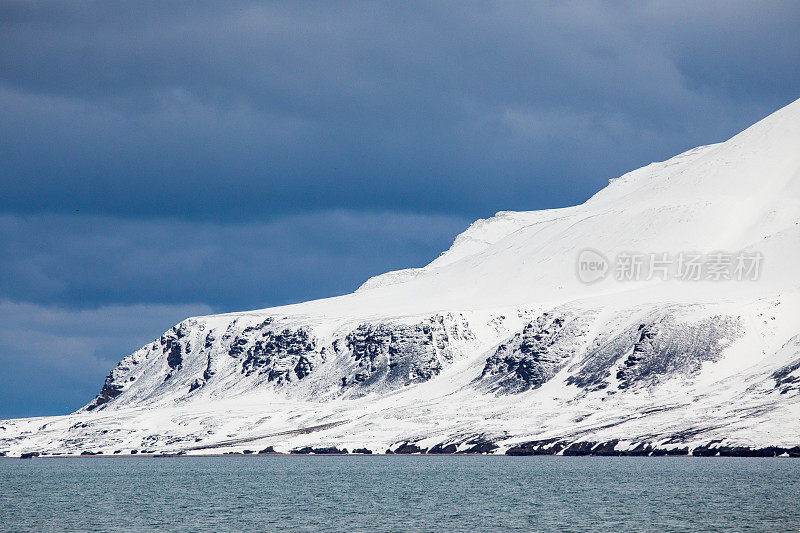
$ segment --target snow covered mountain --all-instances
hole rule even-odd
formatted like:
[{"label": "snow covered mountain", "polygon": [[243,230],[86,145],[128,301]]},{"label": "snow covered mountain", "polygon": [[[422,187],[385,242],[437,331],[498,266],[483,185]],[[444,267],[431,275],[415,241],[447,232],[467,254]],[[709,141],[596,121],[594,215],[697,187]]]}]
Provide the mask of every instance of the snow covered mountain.
[{"label": "snow covered mountain", "polygon": [[250,450],[329,452],[341,448],[404,453],[419,452],[657,454],[800,454],[800,151],[800,99],[725,142],[698,148],[623,175],[580,206],[534,212],[504,212],[474,223],[430,265],[374,276],[353,294],[277,308],[187,319],[123,360],[112,370],[97,397],[79,412],[64,416],[0,421],[0,452],[54,454],[155,452],[164,453],[216,453]]}]

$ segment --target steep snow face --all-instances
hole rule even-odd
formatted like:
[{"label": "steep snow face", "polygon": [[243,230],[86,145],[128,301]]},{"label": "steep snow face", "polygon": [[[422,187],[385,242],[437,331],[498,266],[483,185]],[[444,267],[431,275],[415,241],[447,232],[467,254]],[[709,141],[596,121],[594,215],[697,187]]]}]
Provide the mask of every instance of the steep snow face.
[{"label": "steep snow face", "polygon": [[[281,452],[303,447],[343,446],[382,450],[577,453],[593,449],[608,451],[708,449],[708,446],[800,446],[800,280],[795,273],[800,260],[800,104],[798,100],[726,142],[698,148],[623,175],[580,206],[533,212],[504,212],[472,224],[442,255],[424,267],[392,272],[371,278],[353,294],[277,308],[188,319],[122,361],[112,370],[97,397],[79,412],[63,417],[1,421],[0,452],[79,453],[83,450],[139,450],[199,453],[272,446]],[[630,280],[622,273],[625,257],[677,257],[702,255],[707,274],[712,273],[712,257],[760,257],[758,273],[742,280],[682,279],[674,269]],[[589,253],[605,275],[589,283],[577,273],[582,252]]]},{"label": "steep snow face", "polygon": [[100,394],[83,409],[88,412],[110,407],[171,405],[266,390],[300,399],[318,400],[339,397],[358,397],[374,392],[387,392],[430,380],[479,343],[463,314],[448,314],[335,323],[322,319],[301,320],[279,316],[231,315],[188,319],[172,328],[158,339],[125,358],[108,376]]}]

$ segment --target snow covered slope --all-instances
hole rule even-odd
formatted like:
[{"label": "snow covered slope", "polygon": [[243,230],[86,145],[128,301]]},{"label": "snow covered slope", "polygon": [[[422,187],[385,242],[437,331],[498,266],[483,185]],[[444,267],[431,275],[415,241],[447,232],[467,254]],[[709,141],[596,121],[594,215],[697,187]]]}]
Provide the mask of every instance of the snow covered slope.
[{"label": "snow covered slope", "polygon": [[698,148],[623,175],[580,206],[535,212],[503,212],[472,224],[444,254],[426,266],[374,276],[353,294],[271,309],[187,319],[128,357],[112,370],[98,396],[82,410],[67,416],[0,421],[0,451],[10,454],[104,452],[214,453],[273,448],[278,451],[342,448],[400,452],[585,453],[800,453],[800,219],[800,99],[725,142]]}]

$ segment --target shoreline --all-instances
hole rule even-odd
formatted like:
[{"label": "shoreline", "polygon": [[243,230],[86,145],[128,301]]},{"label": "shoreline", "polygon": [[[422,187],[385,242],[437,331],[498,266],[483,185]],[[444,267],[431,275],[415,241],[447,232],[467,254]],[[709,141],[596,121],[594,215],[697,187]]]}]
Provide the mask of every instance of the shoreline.
[{"label": "shoreline", "polygon": [[439,453],[389,454],[383,453],[361,454],[352,453],[322,454],[303,454],[281,453],[257,454],[229,453],[205,454],[177,454],[136,454],[50,455],[40,455],[27,457],[17,456],[0,456],[0,460],[68,459],[158,459],[203,458],[255,458],[278,457],[292,458],[313,457],[481,457],[494,458],[505,457],[509,458],[526,457],[566,457],[629,458],[633,457],[658,459],[663,458],[736,458],[771,459],[798,459],[798,456],[786,454],[776,455],[728,454],[723,455],[685,454],[641,455],[621,454],[575,454],[571,455],[555,454],[504,454],[458,453]]}]

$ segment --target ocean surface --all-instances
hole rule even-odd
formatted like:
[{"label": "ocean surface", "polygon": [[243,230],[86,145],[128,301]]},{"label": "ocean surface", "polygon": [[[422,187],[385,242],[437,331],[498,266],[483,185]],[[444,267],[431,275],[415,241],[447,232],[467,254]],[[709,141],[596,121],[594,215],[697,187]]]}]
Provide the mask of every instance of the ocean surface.
[{"label": "ocean surface", "polygon": [[622,457],[322,456],[258,457],[102,458],[68,459],[0,460],[0,531],[56,530],[87,531],[272,531],[494,531],[800,531],[800,460],[776,458]]}]

